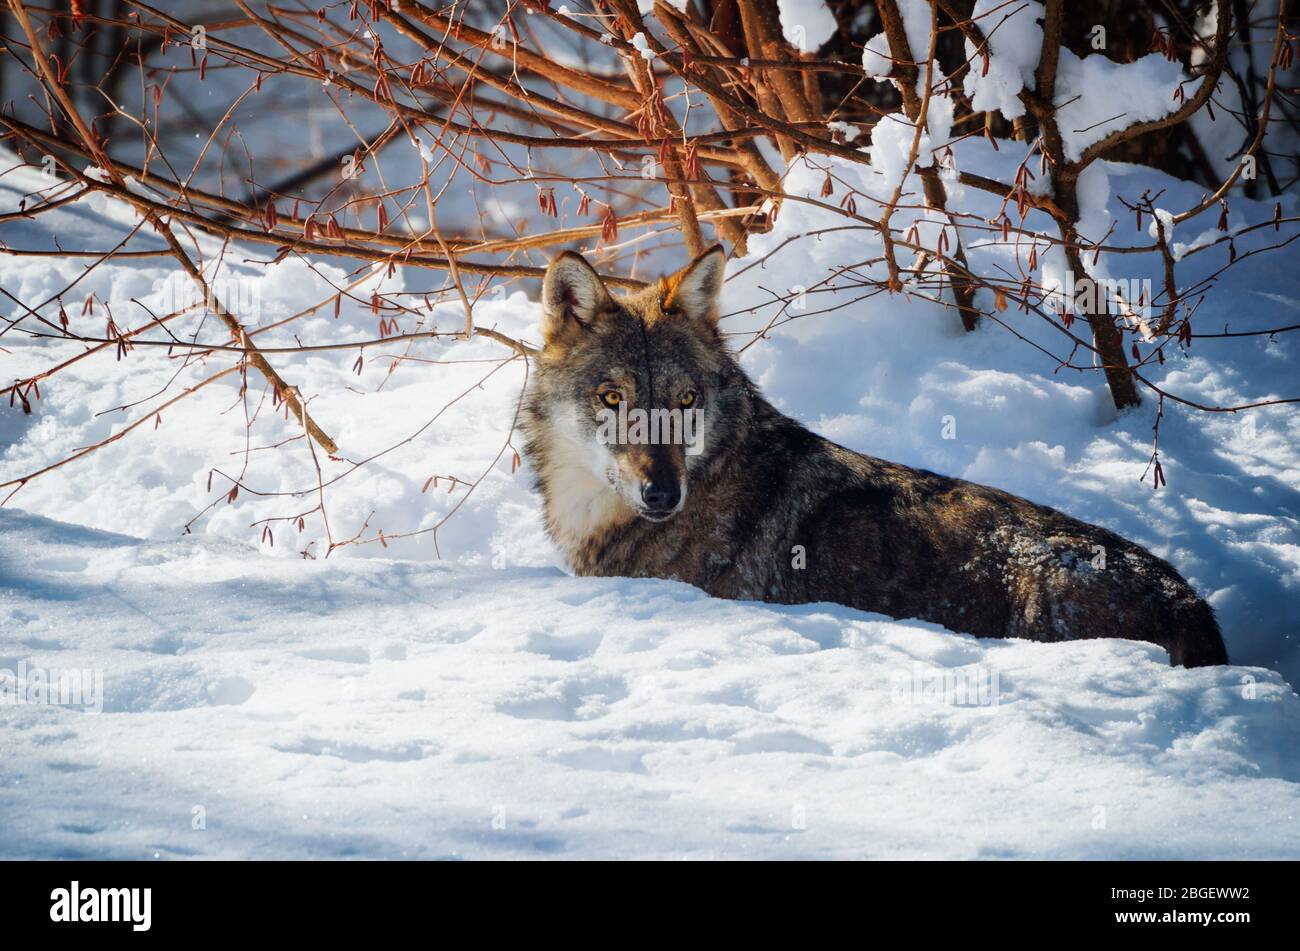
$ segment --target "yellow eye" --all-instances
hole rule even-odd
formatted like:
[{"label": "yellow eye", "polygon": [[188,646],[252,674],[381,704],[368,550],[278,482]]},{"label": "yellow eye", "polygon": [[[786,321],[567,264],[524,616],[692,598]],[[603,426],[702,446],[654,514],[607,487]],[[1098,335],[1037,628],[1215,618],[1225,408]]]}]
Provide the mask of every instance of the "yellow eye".
[{"label": "yellow eye", "polygon": [[681,407],[688,408],[692,406],[696,401],[697,396],[694,390],[686,392],[681,398],[679,402]]},{"label": "yellow eye", "polygon": [[613,408],[618,406],[622,401],[622,393],[616,390],[610,390],[600,394],[601,401],[607,406]]}]

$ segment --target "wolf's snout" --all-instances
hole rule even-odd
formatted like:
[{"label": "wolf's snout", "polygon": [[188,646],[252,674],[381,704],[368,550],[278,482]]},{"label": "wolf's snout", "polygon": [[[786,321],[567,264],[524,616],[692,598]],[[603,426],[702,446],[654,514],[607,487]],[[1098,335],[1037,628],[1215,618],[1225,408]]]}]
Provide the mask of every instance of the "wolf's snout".
[{"label": "wolf's snout", "polygon": [[676,481],[658,480],[651,480],[643,483],[641,493],[642,500],[649,511],[658,514],[666,514],[676,508],[681,499],[680,485]]}]

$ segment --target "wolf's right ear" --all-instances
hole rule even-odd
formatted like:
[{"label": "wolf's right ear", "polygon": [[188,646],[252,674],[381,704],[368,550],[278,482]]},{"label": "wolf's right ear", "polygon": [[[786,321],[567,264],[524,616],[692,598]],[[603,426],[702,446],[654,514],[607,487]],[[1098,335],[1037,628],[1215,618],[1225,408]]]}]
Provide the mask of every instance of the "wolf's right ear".
[{"label": "wolf's right ear", "polygon": [[718,321],[718,302],[723,283],[727,258],[724,248],[720,244],[716,244],[665,281],[666,291],[660,303],[666,309],[677,310],[692,318],[706,319],[716,325]]},{"label": "wolf's right ear", "polygon": [[558,343],[592,322],[614,302],[598,274],[579,253],[566,251],[553,260],[545,275],[542,296],[543,313],[541,327],[544,342],[547,346]]}]

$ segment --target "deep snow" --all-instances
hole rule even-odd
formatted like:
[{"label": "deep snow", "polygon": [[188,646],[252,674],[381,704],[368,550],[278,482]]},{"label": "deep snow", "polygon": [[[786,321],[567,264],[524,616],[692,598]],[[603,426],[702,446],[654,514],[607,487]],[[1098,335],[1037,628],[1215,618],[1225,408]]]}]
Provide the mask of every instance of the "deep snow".
[{"label": "deep snow", "polygon": [[[1,510],[0,611],[6,653],[43,668],[104,670],[103,714],[36,704],[0,707],[6,774],[0,793],[4,855],[32,857],[843,857],[1300,857],[1300,776],[1293,753],[1300,741],[1300,701],[1272,672],[1239,668],[1169,669],[1162,651],[1130,641],[1055,644],[979,640],[830,605],[783,607],[713,600],[686,585],[654,581],[575,579],[549,568],[484,571],[427,562],[349,559],[309,562],[259,557],[248,545],[193,538],[144,542]],[[946,702],[937,685],[944,674],[970,679],[969,703]]]}]

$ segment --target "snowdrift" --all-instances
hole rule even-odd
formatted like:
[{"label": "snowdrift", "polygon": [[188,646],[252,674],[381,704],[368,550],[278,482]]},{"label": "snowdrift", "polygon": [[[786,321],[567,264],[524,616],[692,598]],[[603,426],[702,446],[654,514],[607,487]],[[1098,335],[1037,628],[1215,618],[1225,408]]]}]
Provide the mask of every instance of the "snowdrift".
[{"label": "snowdrift", "polygon": [[[7,781],[0,787],[5,856],[56,858],[377,857],[448,858],[539,857],[1300,857],[1299,700],[1274,672],[1236,667],[1171,670],[1162,651],[1136,642],[1098,641],[1049,645],[977,639],[825,604],[789,608],[714,600],[685,585],[656,581],[574,579],[554,569],[478,570],[429,562],[342,558],[316,562],[260,557],[250,546],[207,539],[145,542],[0,509],[0,609],[6,641],[0,668],[102,669],[102,713],[33,703],[0,706]],[[0,673],[9,695],[28,686]]]}]

